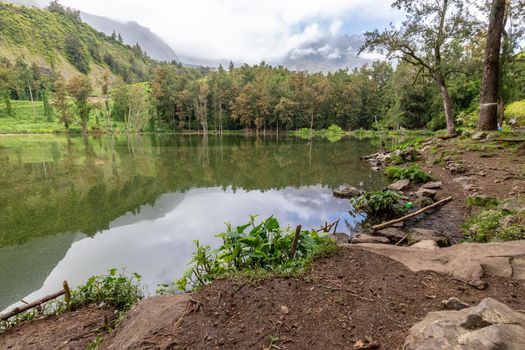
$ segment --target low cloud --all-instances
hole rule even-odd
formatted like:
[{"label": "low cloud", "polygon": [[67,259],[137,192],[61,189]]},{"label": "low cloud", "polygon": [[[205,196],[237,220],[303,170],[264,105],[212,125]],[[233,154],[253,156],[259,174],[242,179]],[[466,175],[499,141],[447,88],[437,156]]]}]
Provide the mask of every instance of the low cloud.
[{"label": "low cloud", "polygon": [[[163,38],[180,55],[198,57],[213,60],[230,59],[241,62],[257,63],[262,60],[273,61],[281,59],[292,50],[319,39],[326,35],[335,35],[341,32],[351,16],[359,16],[371,22],[390,20],[397,16],[390,8],[391,0],[377,0],[371,5],[370,1],[360,0],[230,0],[194,0],[190,1],[136,0],[119,1],[115,0],[61,0],[64,5],[74,7],[86,12],[122,20],[132,20],[148,27]],[[339,53],[332,51],[326,55],[334,60]]]}]

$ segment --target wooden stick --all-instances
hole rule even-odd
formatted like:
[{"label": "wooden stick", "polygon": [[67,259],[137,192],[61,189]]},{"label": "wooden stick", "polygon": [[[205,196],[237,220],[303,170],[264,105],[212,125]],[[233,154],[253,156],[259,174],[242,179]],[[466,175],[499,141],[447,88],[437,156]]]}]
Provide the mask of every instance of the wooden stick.
[{"label": "wooden stick", "polygon": [[302,225],[298,225],[296,228],[295,236],[294,237],[291,248],[290,255],[291,259],[294,259],[295,257],[297,247],[302,227]]},{"label": "wooden stick", "polygon": [[14,316],[23,312],[31,309],[40,305],[44,303],[55,299],[65,294],[65,290],[61,290],[61,291],[51,294],[33,302],[23,306],[17,307],[3,315],[0,315],[0,321],[4,321]]},{"label": "wooden stick", "polygon": [[397,219],[378,225],[373,226],[371,229],[374,231],[381,230],[379,229],[385,228],[397,223],[402,222],[413,217],[417,216],[430,209],[435,208],[444,204],[452,200],[453,198],[454,197],[449,197],[432,204],[417,211]]},{"label": "wooden stick", "polygon": [[398,246],[403,242],[410,236],[408,234],[406,235],[399,241],[394,245],[397,246]]}]

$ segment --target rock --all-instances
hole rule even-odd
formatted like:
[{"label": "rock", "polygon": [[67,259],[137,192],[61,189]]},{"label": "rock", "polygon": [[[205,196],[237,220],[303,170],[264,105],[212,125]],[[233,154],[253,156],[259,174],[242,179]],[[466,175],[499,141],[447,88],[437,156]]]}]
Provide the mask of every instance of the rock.
[{"label": "rock", "polygon": [[416,248],[428,250],[435,250],[440,249],[435,240],[424,240],[422,241],[417,243],[411,246],[414,248]]},{"label": "rock", "polygon": [[423,185],[422,184],[422,188],[427,189],[438,189],[442,187],[442,182],[440,181],[436,181],[438,182],[429,182]]},{"label": "rock", "polygon": [[391,242],[396,243],[405,237],[406,235],[404,232],[396,228],[392,227],[389,227],[375,232],[373,236],[378,236],[388,238]]},{"label": "rock", "polygon": [[329,235],[339,244],[346,244],[350,243],[350,236],[344,233],[336,233]]},{"label": "rock", "polygon": [[484,140],[488,137],[487,133],[483,132],[476,132],[472,137],[472,139],[477,141]]},{"label": "rock", "polygon": [[418,197],[417,199],[416,197],[415,203],[418,207],[423,208],[430,205],[434,203],[434,202],[431,198],[425,197]]},{"label": "rock", "polygon": [[470,305],[460,300],[460,299],[456,297],[452,297],[444,301],[443,299],[441,302],[442,308],[446,310],[456,310],[456,311],[464,309],[469,307]]},{"label": "rock", "polygon": [[362,233],[358,233],[353,236],[351,243],[352,244],[372,243],[377,244],[390,244],[390,240],[388,238],[379,236],[374,236]]},{"label": "rock", "polygon": [[525,349],[525,315],[512,309],[508,306],[493,299],[489,298],[483,300],[476,306],[457,311],[445,311],[431,312],[421,321],[415,324],[410,330],[403,347],[406,350],[491,350],[495,349],[518,350]]},{"label": "rock", "polygon": [[435,198],[437,195],[437,191],[431,189],[427,189],[422,187],[416,192],[416,196],[419,197]]},{"label": "rock", "polygon": [[355,187],[349,186],[347,187],[343,187],[339,189],[334,191],[333,194],[335,197],[342,198],[351,198],[359,196],[364,192]]},{"label": "rock", "polygon": [[518,213],[522,213],[525,212],[525,198],[512,198],[507,200],[502,204],[502,208],[509,211],[514,211]]},{"label": "rock", "polygon": [[525,142],[520,143],[517,147],[516,152],[516,154],[519,156],[525,156]]},{"label": "rock", "polygon": [[439,247],[446,247],[451,245],[449,238],[443,235],[436,231],[428,229],[420,228],[414,228],[410,230],[408,238],[408,245],[411,246],[422,241],[429,240],[435,241]]},{"label": "rock", "polygon": [[448,169],[451,174],[462,174],[466,172],[466,170],[463,165],[460,164],[452,161],[450,161],[446,163],[446,169]]},{"label": "rock", "polygon": [[400,180],[396,182],[389,185],[388,188],[389,190],[398,191],[402,191],[407,188],[410,184],[410,180],[406,179],[402,180]]}]

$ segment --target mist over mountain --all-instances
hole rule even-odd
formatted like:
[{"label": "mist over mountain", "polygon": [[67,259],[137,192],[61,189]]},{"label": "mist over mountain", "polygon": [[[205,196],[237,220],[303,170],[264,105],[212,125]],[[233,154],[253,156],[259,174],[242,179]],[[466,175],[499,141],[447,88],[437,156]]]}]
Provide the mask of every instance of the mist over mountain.
[{"label": "mist over mountain", "polygon": [[147,28],[133,21],[125,22],[120,22],[109,18],[81,12],[81,16],[82,20],[97,30],[106,34],[107,35],[111,35],[114,31],[121,34],[125,43],[131,45],[139,44],[143,50],[151,57],[160,61],[178,61],[178,57],[172,48],[167,44],[157,35]]},{"label": "mist over mountain", "polygon": [[313,72],[322,72],[335,71],[341,69],[352,69],[372,62],[373,58],[366,54],[356,56],[364,41],[363,35],[351,35],[345,34],[340,36],[327,36],[315,41],[303,45],[290,51],[283,61],[283,65],[293,70],[307,70]]}]

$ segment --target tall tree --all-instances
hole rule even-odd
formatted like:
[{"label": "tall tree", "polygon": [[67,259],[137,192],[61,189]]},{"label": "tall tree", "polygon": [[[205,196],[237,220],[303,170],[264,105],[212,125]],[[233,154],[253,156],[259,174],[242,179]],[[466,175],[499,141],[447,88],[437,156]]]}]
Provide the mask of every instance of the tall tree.
[{"label": "tall tree", "polygon": [[456,135],[454,116],[454,112],[446,80],[448,74],[458,70],[457,64],[458,47],[472,35],[473,24],[476,23],[467,9],[468,3],[462,0],[396,0],[392,6],[406,13],[406,18],[400,28],[392,27],[382,32],[377,30],[365,33],[366,41],[361,51],[367,49],[371,51],[376,50],[386,54],[388,58],[400,59],[420,68],[416,80],[422,72],[432,77],[440,91],[449,135]]},{"label": "tall tree", "polygon": [[486,42],[485,55],[483,73],[483,80],[481,89],[480,106],[480,118],[478,124],[478,129],[483,130],[496,130],[498,127],[498,100],[499,92],[501,39],[503,30],[506,4],[504,0],[493,0],[492,3],[489,21],[489,25]]},{"label": "tall tree", "polygon": [[69,93],[75,100],[76,108],[80,118],[82,130],[85,135],[87,132],[87,125],[89,118],[91,107],[89,104],[88,99],[93,89],[90,79],[86,76],[80,75],[71,79],[67,87]]},{"label": "tall tree", "polygon": [[53,107],[57,110],[58,114],[59,120],[64,126],[66,132],[68,131],[73,119],[69,106],[67,98],[66,86],[62,79],[55,83],[55,88],[54,86],[55,92],[53,98]]}]

